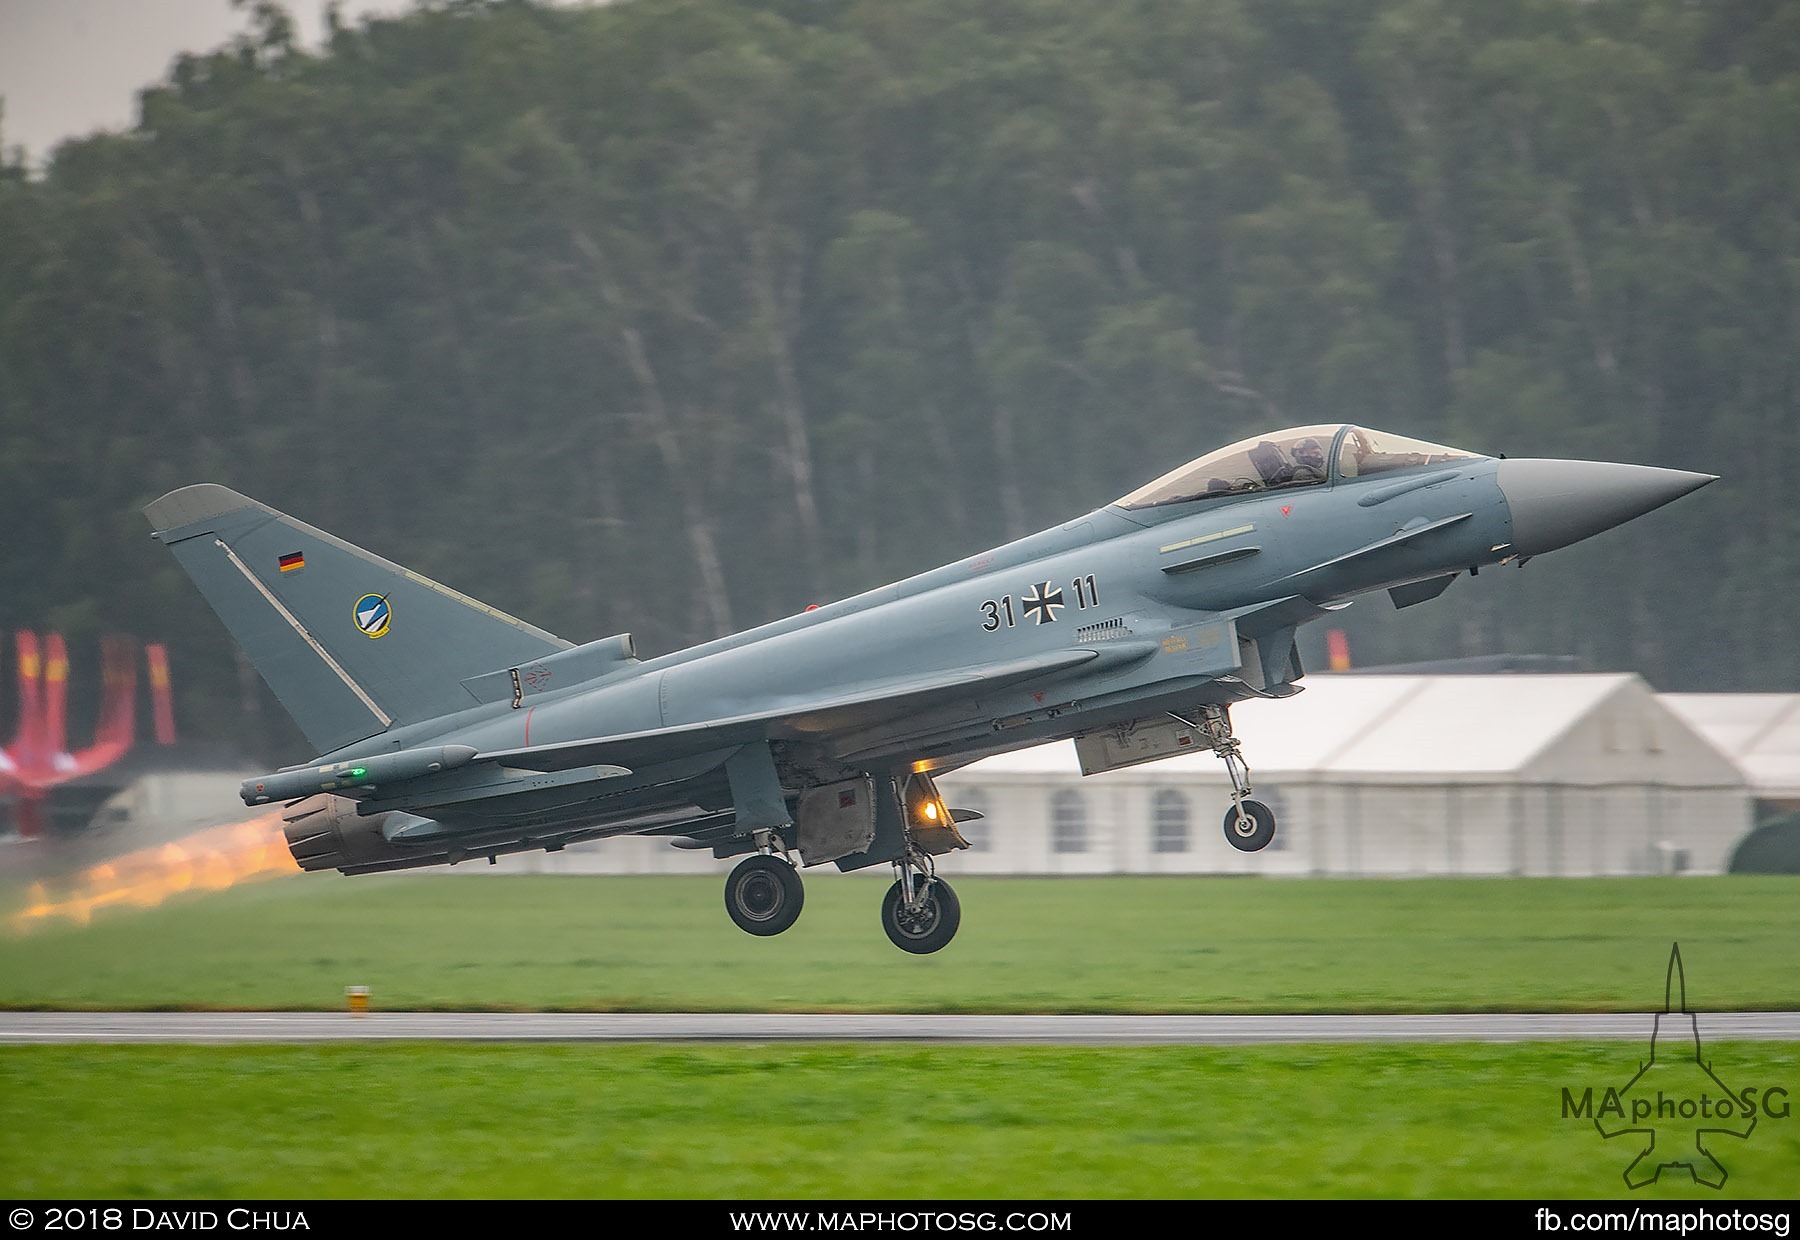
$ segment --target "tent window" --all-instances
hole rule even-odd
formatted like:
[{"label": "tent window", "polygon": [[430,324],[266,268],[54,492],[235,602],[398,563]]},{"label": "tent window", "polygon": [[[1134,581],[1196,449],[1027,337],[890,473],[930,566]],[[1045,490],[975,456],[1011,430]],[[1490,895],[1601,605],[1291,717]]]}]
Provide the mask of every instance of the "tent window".
[{"label": "tent window", "polygon": [[1086,809],[1082,796],[1074,791],[1060,790],[1052,798],[1052,851],[1061,854],[1084,853],[1088,848]]},{"label": "tent window", "polygon": [[957,830],[969,844],[971,852],[986,852],[991,850],[989,807],[989,799],[983,791],[976,789],[959,789],[953,796],[954,808],[973,810],[984,815],[982,819],[968,820],[957,823]]},{"label": "tent window", "polygon": [[1181,793],[1171,790],[1160,790],[1153,800],[1152,824],[1153,828],[1152,847],[1155,853],[1184,853],[1189,849],[1189,814],[1187,800]]}]

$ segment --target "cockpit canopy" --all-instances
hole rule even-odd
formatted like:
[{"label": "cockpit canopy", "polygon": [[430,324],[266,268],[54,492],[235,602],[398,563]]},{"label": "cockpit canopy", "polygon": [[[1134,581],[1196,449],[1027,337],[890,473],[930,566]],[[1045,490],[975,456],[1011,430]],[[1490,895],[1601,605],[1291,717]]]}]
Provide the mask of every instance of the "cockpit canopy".
[{"label": "cockpit canopy", "polygon": [[1318,425],[1280,431],[1235,443],[1195,460],[1147,484],[1117,502],[1125,509],[1141,509],[1194,500],[1321,484],[1332,478],[1352,479],[1416,467],[1477,458],[1477,454],[1396,435],[1349,425]]}]

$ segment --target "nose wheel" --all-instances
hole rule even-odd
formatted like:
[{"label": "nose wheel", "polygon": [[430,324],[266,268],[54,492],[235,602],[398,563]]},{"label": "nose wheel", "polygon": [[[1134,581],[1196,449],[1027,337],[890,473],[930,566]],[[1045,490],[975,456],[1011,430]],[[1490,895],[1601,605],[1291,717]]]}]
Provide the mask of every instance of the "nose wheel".
[{"label": "nose wheel", "polygon": [[1273,811],[1263,802],[1243,798],[1226,812],[1223,827],[1227,841],[1236,849],[1247,852],[1259,851],[1267,846],[1274,837],[1276,823]]},{"label": "nose wheel", "polygon": [[804,900],[803,883],[795,867],[782,858],[769,854],[757,854],[747,858],[729,873],[725,890],[725,904],[732,921],[749,934],[765,937],[780,934],[792,926],[800,914]]},{"label": "nose wheel", "polygon": [[1232,806],[1225,815],[1223,826],[1226,839],[1236,849],[1246,852],[1259,851],[1268,846],[1275,834],[1276,822],[1274,813],[1266,804],[1249,798],[1251,792],[1250,773],[1233,732],[1227,706],[1210,704],[1203,707],[1199,728],[1204,733],[1213,752],[1223,760],[1232,786]]}]

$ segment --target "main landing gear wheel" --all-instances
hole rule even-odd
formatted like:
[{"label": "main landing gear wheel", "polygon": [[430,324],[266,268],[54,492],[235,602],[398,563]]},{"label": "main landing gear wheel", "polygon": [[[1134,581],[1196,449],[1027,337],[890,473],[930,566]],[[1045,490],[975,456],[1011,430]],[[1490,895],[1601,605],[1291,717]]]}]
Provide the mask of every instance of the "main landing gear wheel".
[{"label": "main landing gear wheel", "polygon": [[1255,800],[1245,799],[1227,811],[1223,823],[1224,833],[1229,843],[1238,850],[1248,852],[1260,851],[1270,843],[1275,833],[1276,823],[1274,812],[1265,804]]},{"label": "main landing gear wheel", "polygon": [[915,954],[928,954],[940,950],[952,940],[960,924],[960,902],[948,883],[941,879],[915,879],[916,907],[908,909],[904,884],[897,880],[888,891],[882,904],[882,924],[891,941],[903,950]]},{"label": "main landing gear wheel", "polygon": [[740,929],[757,936],[774,936],[793,926],[802,910],[804,893],[802,881],[794,866],[774,855],[758,854],[747,858],[732,870],[725,886],[725,904],[730,917]]}]

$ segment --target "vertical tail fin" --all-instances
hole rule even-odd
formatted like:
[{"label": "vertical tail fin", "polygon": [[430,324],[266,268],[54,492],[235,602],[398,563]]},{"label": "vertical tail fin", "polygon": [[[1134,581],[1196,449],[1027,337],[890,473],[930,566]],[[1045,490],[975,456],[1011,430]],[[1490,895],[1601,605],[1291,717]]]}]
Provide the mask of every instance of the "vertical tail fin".
[{"label": "vertical tail fin", "polygon": [[144,510],[158,538],[171,550],[297,724],[320,752],[329,752],[400,724],[421,721],[475,706],[479,701],[460,681],[569,648],[569,643],[222,486],[200,483],[167,494]]}]

